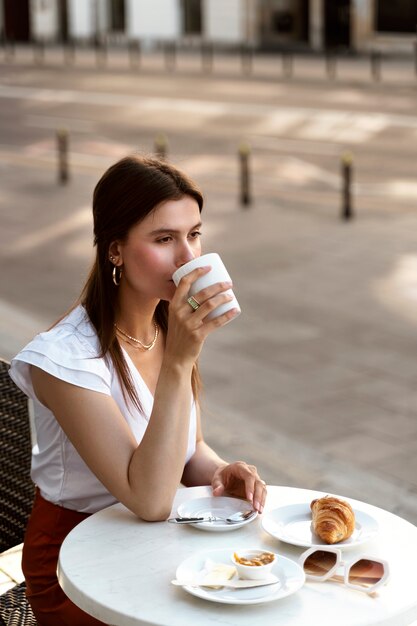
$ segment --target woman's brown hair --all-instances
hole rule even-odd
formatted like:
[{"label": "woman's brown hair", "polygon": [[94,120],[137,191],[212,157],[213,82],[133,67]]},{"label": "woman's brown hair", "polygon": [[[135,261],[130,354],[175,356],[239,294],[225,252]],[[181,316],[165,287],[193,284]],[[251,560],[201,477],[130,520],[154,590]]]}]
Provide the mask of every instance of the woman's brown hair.
[{"label": "woman's brown hair", "polygon": [[[108,169],[96,185],[93,196],[94,242],[96,249],[96,257],[80,298],[98,335],[101,348],[101,357],[108,357],[112,360],[123,389],[136,407],[141,408],[141,403],[115,333],[114,325],[117,311],[118,287],[113,283],[112,276],[113,266],[109,259],[109,246],[116,240],[125,241],[130,229],[155,209],[160,203],[170,200],[178,200],[185,196],[189,196],[196,200],[201,213],[203,206],[203,197],[196,184],[177,168],[165,161],[152,157],[133,155],[121,159]],[[166,334],[168,324],[168,302],[161,300],[157,306],[155,314],[156,320]],[[192,387],[196,399],[200,388],[200,375],[196,364],[192,374]]]}]

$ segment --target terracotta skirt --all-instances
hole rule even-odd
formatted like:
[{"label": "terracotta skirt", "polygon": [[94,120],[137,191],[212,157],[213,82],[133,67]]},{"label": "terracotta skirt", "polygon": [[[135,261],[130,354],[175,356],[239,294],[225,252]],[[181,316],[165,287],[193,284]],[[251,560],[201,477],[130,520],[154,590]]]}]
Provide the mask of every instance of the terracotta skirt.
[{"label": "terracotta skirt", "polygon": [[27,597],[36,618],[38,626],[98,626],[104,623],[88,615],[69,600],[59,585],[56,573],[59,550],[63,541],[68,533],[78,524],[90,515],[81,513],[58,506],[45,500],[36,488],[35,500],[25,535],[22,557],[22,568],[27,587]]}]

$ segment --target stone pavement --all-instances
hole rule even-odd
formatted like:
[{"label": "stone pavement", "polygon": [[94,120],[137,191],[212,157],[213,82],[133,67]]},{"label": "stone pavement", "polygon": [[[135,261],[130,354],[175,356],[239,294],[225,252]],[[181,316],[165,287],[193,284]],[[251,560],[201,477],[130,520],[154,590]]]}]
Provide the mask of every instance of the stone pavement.
[{"label": "stone pavement", "polygon": [[[390,510],[417,525],[417,349],[417,254],[416,249],[417,215],[413,201],[393,203],[375,197],[365,204],[358,188],[355,198],[356,218],[347,224],[339,219],[339,189],[323,195],[321,187],[303,189],[303,203],[297,201],[297,192],[283,186],[283,182],[260,176],[254,180],[253,205],[244,211],[237,202],[237,173],[212,157],[201,155],[198,159],[181,157],[180,164],[200,182],[206,194],[204,249],[220,251],[230,271],[243,312],[239,318],[208,339],[201,361],[206,390],[204,401],[204,431],[209,442],[228,459],[243,458],[256,464],[267,482],[308,487],[364,500]],[[88,205],[93,186],[104,168],[102,159],[77,164],[71,184],[66,188],[49,187],[55,164],[26,154],[1,164],[4,173],[3,204],[10,213],[2,237],[2,280],[13,285],[14,293],[0,300],[0,353],[8,359],[36,332],[50,325],[76,296],[90,258],[91,226]],[[321,80],[322,61],[308,60],[299,68],[304,80]],[[352,61],[346,65],[356,82],[363,81],[369,66]],[[393,70],[390,79],[415,84],[411,65],[407,62],[400,73]],[[270,158],[254,155],[254,167],[258,173],[268,173]],[[94,62],[93,55],[81,62]]]},{"label": "stone pavement", "polygon": [[296,211],[291,207],[265,205],[223,216],[223,236],[216,241],[216,247],[227,261],[243,311],[242,316],[207,342],[203,359],[209,409],[223,418],[206,422],[206,433],[228,458],[244,455],[259,466],[268,481],[299,485],[352,496],[382,506],[417,524],[417,420],[415,380],[416,370],[417,256],[415,252],[416,214],[363,216],[346,225],[334,217]]},{"label": "stone pavement", "polygon": [[31,45],[19,45],[13,48],[3,46],[0,50],[0,63],[32,66],[35,70],[44,67],[59,67],[68,70],[75,68],[81,72],[95,69],[99,72],[122,72],[131,70],[139,75],[155,75],[168,73],[172,75],[218,77],[234,80],[246,77],[258,81],[322,84],[342,83],[367,87],[372,84],[377,85],[384,83],[399,87],[406,85],[415,85],[417,80],[417,56],[413,42],[407,41],[398,49],[389,42],[381,43],[380,50],[365,52],[356,55],[340,53],[330,56],[293,51],[254,54],[248,64],[248,57],[221,47],[215,48],[212,57],[200,53],[199,46],[179,49],[173,57],[162,42],[143,50],[140,56],[129,53],[127,46],[116,46],[109,48],[107,54],[97,53],[94,48],[83,46],[77,48],[73,55],[61,45],[48,45],[42,53]]},{"label": "stone pavement", "polygon": [[[244,458],[258,465],[265,479],[273,483],[297,485],[343,494],[377,504],[417,524],[417,392],[415,386],[416,371],[417,257],[415,250],[416,214],[406,212],[389,215],[367,214],[345,224],[334,215],[298,211],[265,200],[245,210],[209,190],[207,195],[205,249],[219,251],[229,268],[243,312],[239,318],[208,339],[201,361],[206,389],[204,426],[208,441],[227,458]],[[0,303],[2,355],[9,357],[36,331],[48,325],[54,317],[39,319],[4,302]]]}]

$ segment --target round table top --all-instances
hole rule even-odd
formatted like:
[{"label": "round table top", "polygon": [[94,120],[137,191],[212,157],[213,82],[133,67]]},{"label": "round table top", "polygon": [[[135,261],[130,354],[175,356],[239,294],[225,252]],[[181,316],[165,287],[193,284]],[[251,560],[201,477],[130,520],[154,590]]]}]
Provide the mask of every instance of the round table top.
[{"label": "round table top", "polygon": [[[363,554],[383,558],[389,562],[391,575],[388,584],[380,589],[375,598],[333,582],[307,582],[293,595],[262,604],[240,605],[211,602],[198,598],[171,584],[179,564],[197,551],[226,548],[232,551],[248,547],[260,547],[295,560],[306,548],[283,543],[266,532],[262,526],[262,518],[275,508],[291,504],[310,503],[313,498],[327,495],[316,491],[286,487],[268,486],[268,498],[264,513],[252,522],[230,532],[206,532],[192,526],[171,524],[166,522],[150,523],[139,520],[120,503],[90,516],[70,532],[61,548],[58,567],[58,578],[61,586],[70,599],[84,610],[103,622],[119,626],[147,625],[170,626],[198,625],[207,626],[214,624],[248,626],[258,623],[264,626],[276,626],[278,618],[280,626],[304,626],[315,623],[325,626],[363,626],[367,625],[408,626],[417,618],[417,601],[415,567],[417,560],[417,528],[405,520],[379,508],[346,497],[353,506],[373,517],[379,524],[378,535],[365,544],[345,551],[343,556],[349,558]],[[187,500],[212,495],[209,486],[178,490],[173,508],[175,514],[179,505]]]}]

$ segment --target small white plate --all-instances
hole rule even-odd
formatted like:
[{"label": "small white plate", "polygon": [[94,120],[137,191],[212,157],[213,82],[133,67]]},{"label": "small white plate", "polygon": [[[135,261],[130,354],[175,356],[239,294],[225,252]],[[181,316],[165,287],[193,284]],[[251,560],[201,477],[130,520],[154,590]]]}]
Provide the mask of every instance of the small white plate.
[{"label": "small white plate", "polygon": [[[227,604],[259,604],[274,601],[292,594],[299,590],[305,582],[305,575],[303,570],[295,561],[279,555],[271,573],[278,577],[278,582],[264,587],[258,587],[246,589],[232,589],[228,588],[212,589],[202,587],[184,586],[183,589],[192,595],[209,601]],[[231,564],[231,549],[219,549],[217,550],[206,550],[195,554],[183,561],[176,570],[176,579],[181,580],[189,580],[196,577],[204,568],[206,560],[210,559],[216,563]]]},{"label": "small white plate", "polygon": [[[274,537],[286,543],[299,546],[310,547],[318,547],[329,545],[318,537],[312,530],[312,516],[309,502],[279,507],[263,515],[262,526],[265,531]],[[338,548],[343,549],[354,548],[370,540],[377,534],[379,529],[377,521],[371,515],[359,510],[354,510],[355,516],[355,529],[351,537],[345,541],[340,542],[332,545]]]},{"label": "small white plate", "polygon": [[[252,507],[247,501],[229,497],[215,497],[210,497],[196,498],[183,503],[178,508],[178,515],[181,517],[204,517],[213,516],[226,518],[235,513],[241,511],[251,511]],[[235,530],[253,521],[257,516],[257,512],[254,516],[247,520],[240,522],[231,524],[224,522],[201,522],[190,525],[205,531],[221,532]]]}]

